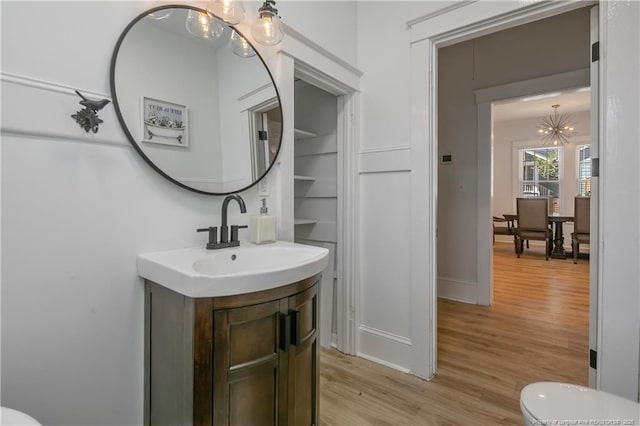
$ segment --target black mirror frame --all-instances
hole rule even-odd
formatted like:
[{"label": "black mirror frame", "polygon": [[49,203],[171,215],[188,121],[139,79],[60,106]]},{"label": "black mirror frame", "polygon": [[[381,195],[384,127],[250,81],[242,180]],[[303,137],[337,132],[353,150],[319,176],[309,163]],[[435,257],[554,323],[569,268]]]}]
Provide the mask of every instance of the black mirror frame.
[{"label": "black mirror frame", "polygon": [[[115,86],[115,70],[117,58],[120,48],[127,34],[136,23],[151,13],[161,10],[168,9],[183,9],[194,10],[199,12],[208,13],[206,10],[200,8],[182,4],[176,4],[174,5],[165,5],[146,10],[133,19],[122,32],[118,39],[113,52],[110,67],[110,74],[109,78],[112,101],[116,115],[122,129],[125,133],[129,141],[138,153],[152,168],[162,176],[171,182],[181,187],[190,191],[206,195],[223,196],[235,193],[240,193],[258,184],[261,180],[265,178],[276,162],[282,146],[282,140],[283,118],[281,98],[274,78],[269,68],[260,54],[249,40],[245,38],[256,54],[262,63],[272,82],[280,107],[280,121],[281,125],[280,140],[273,160],[263,174],[250,184],[235,191],[217,193],[204,191],[186,185],[176,180],[167,174],[154,163],[143,151],[129,130],[126,124],[119,106]],[[244,35],[233,26],[228,24],[225,24],[238,34],[244,38]]]}]

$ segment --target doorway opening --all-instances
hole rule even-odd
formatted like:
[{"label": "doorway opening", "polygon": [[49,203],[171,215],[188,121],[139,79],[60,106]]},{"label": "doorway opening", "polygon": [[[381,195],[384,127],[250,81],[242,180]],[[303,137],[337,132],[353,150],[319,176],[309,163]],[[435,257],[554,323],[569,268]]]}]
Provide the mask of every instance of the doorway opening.
[{"label": "doorway opening", "polygon": [[[513,240],[497,239],[494,252],[491,217],[515,211],[515,198],[526,192],[539,195],[554,193],[551,205],[573,211],[573,200],[576,178],[572,176],[577,146],[556,150],[537,147],[537,123],[544,114],[536,113],[527,118],[519,117],[520,137],[506,137],[506,152],[497,143],[499,126],[491,121],[501,111],[513,114],[515,100],[505,93],[524,91],[530,97],[541,94],[541,90],[531,92],[532,87],[548,78],[550,91],[569,88],[576,92],[589,83],[591,13],[589,8],[582,8],[438,49],[438,191],[437,290],[438,358],[441,369],[451,366],[461,367],[463,361],[456,355],[465,349],[476,348],[475,355],[482,362],[474,364],[479,372],[493,369],[496,358],[516,380],[526,382],[542,380],[567,381],[586,384],[589,368],[589,266],[579,265],[580,278],[569,284],[573,262],[565,260],[560,270],[545,261],[543,247],[540,269],[547,271],[545,288],[530,259],[515,259]],[[564,64],[546,62],[543,57],[530,55],[538,45],[545,46],[545,52],[581,51],[583,56],[563,57]],[[562,171],[539,173],[530,182],[522,171],[535,171],[536,148],[550,165],[562,166]],[[580,313],[569,318],[558,313],[561,305],[580,304]],[[552,296],[542,299],[548,306],[538,309],[535,296],[542,293]],[[564,86],[550,76],[579,81]],[[589,144],[589,121],[587,117],[585,138],[577,143]],[[562,37],[569,27],[576,38]],[[564,297],[570,293],[582,295],[579,300]],[[546,44],[544,37],[556,39],[555,45]],[[525,364],[533,368],[517,370],[514,366]],[[469,213],[475,211],[478,219],[471,222]],[[500,271],[492,275],[494,260]],[[554,339],[564,342],[564,349],[558,346]],[[567,319],[562,329],[558,319]],[[531,131],[522,130],[533,122]],[[587,104],[592,103],[586,91]],[[570,226],[563,230],[570,235]],[[560,288],[564,279],[566,289]],[[565,375],[569,371],[577,377]],[[561,188],[572,185],[571,190]]]}]

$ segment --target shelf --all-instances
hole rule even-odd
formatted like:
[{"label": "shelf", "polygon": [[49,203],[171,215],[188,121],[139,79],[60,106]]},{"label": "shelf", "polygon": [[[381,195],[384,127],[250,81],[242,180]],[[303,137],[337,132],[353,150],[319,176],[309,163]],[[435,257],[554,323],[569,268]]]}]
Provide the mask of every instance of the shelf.
[{"label": "shelf", "polygon": [[294,218],[294,225],[299,225],[314,224],[318,223],[318,220],[314,219],[298,218]]},{"label": "shelf", "polygon": [[310,132],[298,129],[294,129],[294,136],[295,140],[299,140],[313,138],[317,136],[317,134]]},{"label": "shelf", "polygon": [[299,181],[315,181],[316,179],[315,177],[309,176],[298,175],[294,175],[294,180]]}]

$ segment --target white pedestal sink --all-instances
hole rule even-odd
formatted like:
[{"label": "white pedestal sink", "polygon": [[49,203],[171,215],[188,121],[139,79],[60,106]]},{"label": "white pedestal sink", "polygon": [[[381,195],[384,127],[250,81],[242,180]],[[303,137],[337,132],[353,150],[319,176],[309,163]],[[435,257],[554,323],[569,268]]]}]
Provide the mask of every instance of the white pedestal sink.
[{"label": "white pedestal sink", "polygon": [[137,257],[137,269],[140,276],[188,297],[197,298],[235,295],[265,290],[293,283],[312,276],[323,271],[327,265],[329,251],[324,248],[280,241],[271,244],[259,245],[243,242],[237,247],[215,250],[207,250],[203,247],[191,248],[142,254]]}]

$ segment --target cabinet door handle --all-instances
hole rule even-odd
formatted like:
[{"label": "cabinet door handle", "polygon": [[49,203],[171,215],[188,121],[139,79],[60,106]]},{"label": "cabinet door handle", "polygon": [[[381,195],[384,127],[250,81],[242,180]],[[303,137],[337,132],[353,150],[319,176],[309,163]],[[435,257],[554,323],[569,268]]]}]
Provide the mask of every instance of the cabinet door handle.
[{"label": "cabinet door handle", "polygon": [[291,311],[290,313],[293,317],[291,327],[292,325],[291,339],[291,343],[295,346],[300,346],[301,341],[300,330],[300,311]]},{"label": "cabinet door handle", "polygon": [[291,340],[291,316],[288,314],[280,314],[280,349],[285,352],[288,351]]}]

